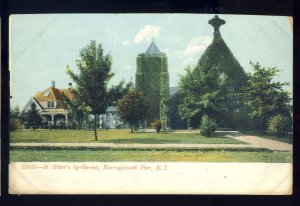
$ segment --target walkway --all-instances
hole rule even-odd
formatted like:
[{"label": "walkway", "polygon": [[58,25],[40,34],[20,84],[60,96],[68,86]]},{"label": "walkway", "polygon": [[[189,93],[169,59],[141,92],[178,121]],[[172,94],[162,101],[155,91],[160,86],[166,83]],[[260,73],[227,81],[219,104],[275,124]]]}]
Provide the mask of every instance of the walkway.
[{"label": "walkway", "polygon": [[27,148],[29,147],[34,148],[39,147],[62,148],[86,148],[119,149],[184,149],[199,149],[216,148],[214,149],[221,148],[246,148],[244,149],[251,148],[259,148],[272,150],[285,151],[292,151],[293,145],[273,140],[270,140],[265,138],[261,138],[256,136],[238,135],[227,135],[234,139],[242,141],[248,144],[131,144],[109,143],[11,143],[10,146],[12,148]]},{"label": "walkway", "polygon": [[286,143],[268,139],[255,136],[242,135],[240,136],[231,136],[231,138],[245,142],[246,142],[252,146],[258,148],[265,148],[271,150],[290,151],[294,150],[293,149],[293,145],[291,144]]}]

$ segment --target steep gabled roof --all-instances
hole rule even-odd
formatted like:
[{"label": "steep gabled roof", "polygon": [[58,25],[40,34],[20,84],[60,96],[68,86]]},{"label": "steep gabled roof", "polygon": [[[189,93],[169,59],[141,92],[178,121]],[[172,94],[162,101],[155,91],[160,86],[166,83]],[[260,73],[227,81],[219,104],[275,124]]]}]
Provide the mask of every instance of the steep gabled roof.
[{"label": "steep gabled roof", "polygon": [[41,92],[37,92],[34,97],[37,101],[41,102],[48,101],[55,101],[59,100],[63,101],[64,95],[70,99],[73,99],[74,97],[71,89],[68,89],[60,90],[54,87],[50,87]]},{"label": "steep gabled roof", "polygon": [[155,40],[153,40],[150,45],[146,52],[145,53],[146,56],[156,56],[160,55],[160,51],[156,45],[154,41]]},{"label": "steep gabled roof", "polygon": [[222,37],[219,29],[221,25],[225,24],[225,21],[221,19],[219,19],[217,15],[213,19],[208,22],[214,27],[214,37],[212,42],[205,51],[199,60],[197,65],[196,70],[203,69],[204,71],[208,71],[213,68],[218,69],[219,73],[228,76],[227,80],[226,80],[228,84],[236,85],[238,86],[240,82],[244,80],[246,76],[244,70],[239,63],[225,42]]}]

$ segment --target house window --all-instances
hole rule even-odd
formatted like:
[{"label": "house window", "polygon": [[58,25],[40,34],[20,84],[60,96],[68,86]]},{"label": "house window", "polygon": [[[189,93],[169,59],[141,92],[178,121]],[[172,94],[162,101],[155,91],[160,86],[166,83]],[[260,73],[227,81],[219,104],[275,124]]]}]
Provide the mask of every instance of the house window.
[{"label": "house window", "polygon": [[55,102],[52,101],[48,102],[48,108],[54,108],[54,103]]}]

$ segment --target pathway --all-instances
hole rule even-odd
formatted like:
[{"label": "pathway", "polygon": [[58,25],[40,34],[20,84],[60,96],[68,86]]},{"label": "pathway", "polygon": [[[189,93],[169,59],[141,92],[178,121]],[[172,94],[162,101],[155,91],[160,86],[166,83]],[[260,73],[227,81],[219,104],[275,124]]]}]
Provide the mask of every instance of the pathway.
[{"label": "pathway", "polygon": [[291,144],[286,143],[268,139],[255,136],[242,135],[240,136],[230,136],[231,138],[242,141],[246,142],[252,146],[258,148],[265,148],[271,150],[291,151],[293,150],[293,145]]}]

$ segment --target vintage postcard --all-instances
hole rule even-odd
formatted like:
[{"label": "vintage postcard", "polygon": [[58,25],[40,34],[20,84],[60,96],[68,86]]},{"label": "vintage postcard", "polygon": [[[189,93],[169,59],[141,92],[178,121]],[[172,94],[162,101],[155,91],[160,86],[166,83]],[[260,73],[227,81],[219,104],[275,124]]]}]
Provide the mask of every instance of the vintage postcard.
[{"label": "vintage postcard", "polygon": [[21,14],[10,16],[9,33],[10,105],[10,143],[9,194],[233,194],[292,195],[293,177],[293,130],[292,126],[293,108],[293,17],[276,16],[205,14]]}]

